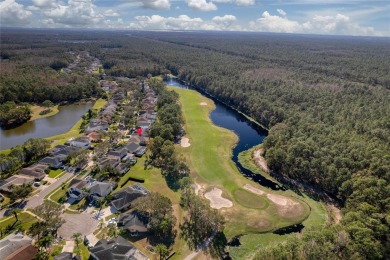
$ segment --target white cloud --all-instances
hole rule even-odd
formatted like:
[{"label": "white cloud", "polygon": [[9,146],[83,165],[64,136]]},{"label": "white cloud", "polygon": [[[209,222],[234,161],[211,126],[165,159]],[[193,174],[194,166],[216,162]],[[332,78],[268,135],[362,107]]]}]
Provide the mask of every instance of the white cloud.
[{"label": "white cloud", "polygon": [[26,9],[23,5],[18,3],[13,0],[6,0],[1,2],[0,3],[0,23],[3,25],[19,25],[26,24],[30,21],[28,19],[31,17],[32,13],[31,11]]},{"label": "white cloud", "polygon": [[217,10],[217,6],[212,2],[207,2],[207,0],[186,0],[188,4],[189,7],[194,10],[201,11],[210,11]]},{"label": "white cloud", "polygon": [[170,9],[170,5],[171,7],[169,0],[141,0],[142,3],[144,8],[152,9],[156,10],[165,9]]},{"label": "white cloud", "polygon": [[367,27],[361,26],[345,15],[337,13],[338,14],[324,15],[316,15],[305,22],[300,22],[288,19],[286,12],[280,9],[277,10],[280,15],[272,15],[267,11],[263,12],[262,16],[255,21],[250,22],[250,29],[257,31],[275,32],[292,33],[304,33],[327,34],[363,35],[379,35],[372,27]]},{"label": "white cloud", "polygon": [[132,29],[145,30],[143,29],[157,30],[155,29],[162,30],[195,30],[203,28],[203,20],[200,18],[191,18],[186,15],[181,15],[177,17],[163,17],[159,15],[153,15],[151,16],[136,16],[135,19],[136,21],[131,23],[129,27]]},{"label": "white cloud", "polygon": [[118,13],[111,9],[107,9],[109,10],[104,11],[103,15],[109,17],[115,17],[120,16]]},{"label": "white cloud", "polygon": [[32,1],[34,5],[34,6],[42,8],[47,8],[53,6],[54,4],[52,0],[32,0]]},{"label": "white cloud", "polygon": [[280,15],[285,16],[288,14],[283,10],[281,9],[277,9],[277,11]]},{"label": "white cloud", "polygon": [[237,0],[235,1],[237,5],[242,6],[248,6],[253,5],[255,4],[255,0]]},{"label": "white cloud", "polygon": [[233,30],[238,31],[243,29],[237,25],[231,25],[238,19],[232,15],[216,16],[210,20],[206,21],[198,17],[192,18],[186,15],[180,15],[177,17],[165,17],[158,15],[154,15],[150,16],[136,16],[135,19],[129,26],[130,29],[143,30]]},{"label": "white cloud", "polygon": [[235,16],[233,15],[225,15],[223,16],[216,16],[212,18],[213,19],[211,20],[217,24],[223,25],[226,28],[230,26],[231,24],[237,20]]},{"label": "white cloud", "polygon": [[65,3],[55,5],[55,7],[48,9],[43,10],[43,14],[47,19],[45,20],[47,24],[59,24],[67,26],[76,27],[97,27],[101,25],[100,23],[103,21],[105,16],[103,14],[96,11],[96,7],[93,3],[93,0],[68,0],[68,4],[63,4]]}]

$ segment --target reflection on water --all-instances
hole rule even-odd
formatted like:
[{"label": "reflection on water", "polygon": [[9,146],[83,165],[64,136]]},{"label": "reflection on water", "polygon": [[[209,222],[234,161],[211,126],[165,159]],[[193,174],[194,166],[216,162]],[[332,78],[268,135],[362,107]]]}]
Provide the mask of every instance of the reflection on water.
[{"label": "reflection on water", "polygon": [[63,133],[67,131],[92,107],[93,103],[84,103],[82,104],[73,104],[59,107],[59,113],[53,116],[40,119],[28,122],[16,128],[12,129],[4,130],[0,130],[0,149],[2,150],[10,148],[17,145],[23,144],[27,140],[31,138],[44,138]]}]

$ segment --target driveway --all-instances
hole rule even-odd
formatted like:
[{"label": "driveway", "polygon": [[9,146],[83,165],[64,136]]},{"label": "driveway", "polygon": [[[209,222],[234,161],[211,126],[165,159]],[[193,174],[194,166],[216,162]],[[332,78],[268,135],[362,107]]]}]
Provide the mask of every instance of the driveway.
[{"label": "driveway", "polygon": [[95,215],[84,211],[80,214],[70,214],[66,213],[61,216],[64,218],[65,222],[58,231],[58,234],[64,238],[66,240],[72,240],[72,235],[76,233],[81,233],[83,239],[86,235],[92,234],[91,233],[97,228],[99,221],[93,217]]},{"label": "driveway", "polygon": [[[30,209],[35,208],[43,203],[45,196],[46,196],[51,192],[67,181],[69,179],[74,176],[74,173],[67,172],[67,173],[47,187],[43,189],[37,194],[31,197],[27,202],[23,209]],[[0,211],[0,218],[4,216],[6,209],[4,209]]]},{"label": "driveway", "polygon": [[30,198],[27,203],[25,209],[34,208],[42,204],[44,200],[45,196],[46,196],[51,192],[67,181],[70,178],[75,175],[73,173],[67,172],[66,174],[53,183],[48,187],[40,192],[36,195]]}]

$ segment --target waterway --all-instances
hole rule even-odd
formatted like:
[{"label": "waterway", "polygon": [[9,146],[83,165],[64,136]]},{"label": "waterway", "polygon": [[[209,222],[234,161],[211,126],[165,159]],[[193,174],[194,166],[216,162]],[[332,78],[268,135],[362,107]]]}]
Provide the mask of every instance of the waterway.
[{"label": "waterway", "polygon": [[[242,152],[262,143],[268,132],[262,128],[257,124],[251,121],[244,116],[233,109],[227,106],[213,97],[205,93],[201,93],[214,101],[217,108],[210,113],[210,118],[214,124],[235,132],[239,138],[239,141],[233,149],[233,155],[232,159],[241,173],[246,177],[263,186],[275,190],[285,190],[285,188],[280,186],[279,184],[266,178],[260,174],[256,174],[242,166],[238,160],[238,155]],[[168,85],[181,88],[189,88],[183,84],[179,80],[172,78],[170,78],[164,82]]]},{"label": "waterway", "polygon": [[18,127],[12,129],[4,130],[0,130],[0,150],[4,150],[22,144],[26,141],[31,138],[44,138],[63,133],[69,130],[93,105],[92,103],[84,103],[80,104],[73,104],[64,106],[60,106],[58,113],[52,116],[31,121],[28,122]]}]

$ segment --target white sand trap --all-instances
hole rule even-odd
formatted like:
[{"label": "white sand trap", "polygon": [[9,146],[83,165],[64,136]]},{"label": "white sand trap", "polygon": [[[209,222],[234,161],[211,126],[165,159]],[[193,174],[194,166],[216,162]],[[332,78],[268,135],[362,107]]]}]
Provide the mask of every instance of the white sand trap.
[{"label": "white sand trap", "polygon": [[201,102],[200,105],[202,106],[206,106],[209,105],[205,102]]},{"label": "white sand trap", "polygon": [[257,188],[256,188],[249,184],[245,184],[244,186],[244,190],[245,189],[259,195],[262,195],[267,194],[265,192]]},{"label": "white sand trap", "polygon": [[220,209],[224,207],[228,208],[233,206],[233,205],[232,201],[222,197],[222,190],[221,190],[217,188],[213,188],[210,192],[205,193],[205,197],[209,200],[210,200],[210,205],[211,207],[216,209]]},{"label": "white sand trap", "polygon": [[182,147],[188,147],[192,144],[189,143],[189,138],[185,137],[182,137],[181,140],[181,144],[180,142],[181,146]]}]

